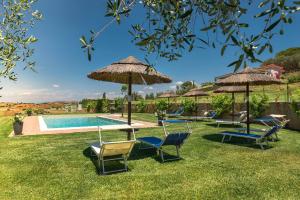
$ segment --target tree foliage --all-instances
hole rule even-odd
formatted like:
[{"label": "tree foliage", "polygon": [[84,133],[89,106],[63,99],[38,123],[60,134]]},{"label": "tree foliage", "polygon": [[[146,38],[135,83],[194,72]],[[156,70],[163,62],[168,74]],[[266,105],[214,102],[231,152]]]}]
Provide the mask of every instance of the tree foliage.
[{"label": "tree foliage", "polygon": [[229,96],[225,95],[217,95],[219,96],[214,96],[212,99],[212,107],[215,111],[217,116],[219,117],[226,113],[228,113],[231,109],[232,104],[232,100]]},{"label": "tree foliage", "polygon": [[285,72],[291,72],[300,71],[300,49],[299,47],[297,48],[289,48],[276,54],[277,55],[273,58],[264,61],[263,65],[271,64],[275,64],[284,67]]},{"label": "tree foliage", "polygon": [[16,67],[17,63],[24,63],[24,69],[29,68],[33,70],[35,63],[30,59],[34,52],[34,51],[31,47],[33,43],[37,42],[37,38],[30,34],[29,33],[30,29],[34,26],[36,21],[42,19],[42,14],[37,10],[31,9],[37,0],[0,0],[0,65],[1,63],[0,77],[8,78],[12,80],[16,80],[17,78],[14,68]]},{"label": "tree foliage", "polygon": [[184,82],[180,85],[177,86],[176,93],[181,95],[185,93],[194,88],[195,88],[195,86],[193,82],[191,81],[186,81]]},{"label": "tree foliage", "polygon": [[[133,24],[129,32],[133,37],[133,42],[148,54],[154,53],[171,61],[176,60],[182,56],[185,51],[189,52],[196,48],[219,47],[222,56],[228,48],[234,48],[238,50],[237,59],[228,66],[234,66],[236,71],[244,62],[244,67],[247,61],[254,62],[260,61],[257,57],[266,50],[273,51],[271,41],[274,36],[278,34],[284,34],[283,24],[292,24],[294,14],[300,10],[300,1],[270,0],[262,0],[258,1],[248,0],[243,1],[239,0],[175,0],[143,0],[139,1],[133,0],[107,0],[107,7],[106,16],[110,17],[113,19],[96,33],[92,31],[89,41],[84,36],[80,39],[82,46],[87,52],[89,60],[91,59],[91,54],[94,49],[93,45],[96,38],[111,24],[116,21],[119,25],[122,19],[128,17],[133,9],[144,9],[145,15],[141,19],[141,23]],[[263,23],[263,28],[257,32],[253,32],[252,26],[257,26],[258,23]]]},{"label": "tree foliage", "polygon": [[256,95],[252,95],[250,103],[250,112],[255,118],[260,117],[263,115],[269,105],[269,99],[267,95],[263,94],[254,94]]}]

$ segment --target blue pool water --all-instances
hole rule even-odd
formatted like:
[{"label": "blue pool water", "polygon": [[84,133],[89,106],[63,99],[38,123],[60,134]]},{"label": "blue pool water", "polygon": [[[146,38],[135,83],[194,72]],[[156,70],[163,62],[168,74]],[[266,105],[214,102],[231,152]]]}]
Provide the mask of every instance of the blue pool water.
[{"label": "blue pool water", "polygon": [[126,122],[119,121],[105,118],[93,117],[83,117],[81,116],[71,117],[43,116],[44,121],[48,129],[49,128],[68,128],[83,127],[96,126],[115,125],[126,124]]}]

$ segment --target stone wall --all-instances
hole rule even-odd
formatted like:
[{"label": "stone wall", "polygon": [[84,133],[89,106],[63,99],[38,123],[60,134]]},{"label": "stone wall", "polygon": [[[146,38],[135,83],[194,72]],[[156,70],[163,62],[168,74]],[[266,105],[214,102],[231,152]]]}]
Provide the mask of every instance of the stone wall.
[{"label": "stone wall", "polygon": [[[274,103],[270,103],[270,105],[267,110],[266,109],[265,115],[274,114],[283,114],[287,116],[287,119],[291,119],[288,125],[288,128],[298,130],[300,130],[300,119],[291,108],[289,103],[285,102],[277,102],[279,103],[272,102]],[[203,103],[199,103],[198,106],[198,113],[201,114],[205,112],[207,110],[212,110],[212,108],[210,104]],[[245,104],[237,103],[235,106],[236,113],[237,112],[246,110],[246,106]],[[153,104],[148,104],[146,107],[145,112],[148,113],[154,113],[155,111],[155,105]],[[181,104],[172,104],[170,110],[176,110],[180,105]],[[132,106],[133,112],[137,112],[136,111],[135,105]],[[185,115],[195,115],[195,113],[185,113]],[[125,108],[125,112],[127,112],[126,109],[126,105]],[[230,118],[228,115],[226,118]]]}]

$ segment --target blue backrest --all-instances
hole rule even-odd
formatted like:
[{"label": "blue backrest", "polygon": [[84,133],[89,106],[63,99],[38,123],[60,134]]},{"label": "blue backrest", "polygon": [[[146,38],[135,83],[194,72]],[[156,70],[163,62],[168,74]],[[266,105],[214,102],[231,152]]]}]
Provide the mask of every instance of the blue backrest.
[{"label": "blue backrest", "polygon": [[184,112],[184,108],[182,107],[181,107],[174,113],[177,114],[182,114]]},{"label": "blue backrest", "polygon": [[264,137],[268,137],[274,134],[278,131],[279,127],[278,126],[274,126],[264,135],[262,136]]},{"label": "blue backrest", "polygon": [[172,133],[168,134],[168,135],[165,139],[163,145],[173,145],[178,146],[182,145],[185,139],[187,139],[190,134],[191,133],[185,132],[187,133]]},{"label": "blue backrest", "polygon": [[209,113],[209,117],[214,118],[215,117],[217,113],[214,111],[212,111]]}]

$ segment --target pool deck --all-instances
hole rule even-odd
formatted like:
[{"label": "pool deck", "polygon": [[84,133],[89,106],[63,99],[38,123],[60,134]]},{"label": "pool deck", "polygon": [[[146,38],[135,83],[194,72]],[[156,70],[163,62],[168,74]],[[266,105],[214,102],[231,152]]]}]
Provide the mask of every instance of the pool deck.
[{"label": "pool deck", "polygon": [[[22,135],[33,135],[54,134],[64,134],[80,132],[91,132],[98,131],[98,129],[96,128],[77,128],[73,129],[57,130],[43,130],[43,132],[40,128],[39,120],[39,116],[29,116],[24,119]],[[120,114],[85,114],[81,115],[75,115],[78,116],[96,116],[118,120],[125,121],[128,119],[126,118],[122,118]],[[154,123],[146,122],[144,121],[132,120],[132,127],[137,128],[151,128],[156,127],[158,126]],[[73,115],[68,115],[71,116],[75,116]]]}]

